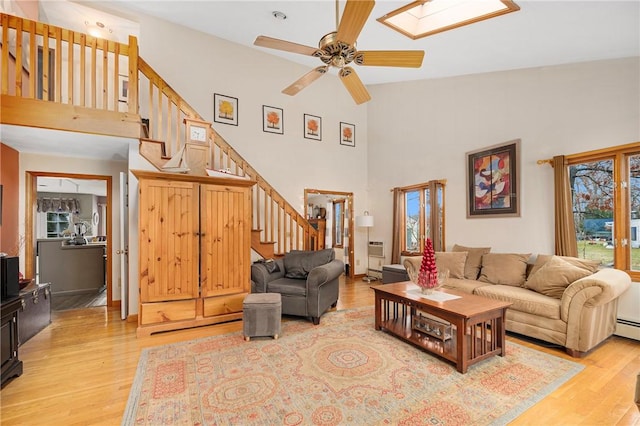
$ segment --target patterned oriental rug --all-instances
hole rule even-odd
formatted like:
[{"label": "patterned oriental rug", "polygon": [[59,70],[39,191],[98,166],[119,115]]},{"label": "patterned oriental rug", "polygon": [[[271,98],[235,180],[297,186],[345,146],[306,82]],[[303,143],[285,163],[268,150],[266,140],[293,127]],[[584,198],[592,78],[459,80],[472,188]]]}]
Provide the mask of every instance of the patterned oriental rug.
[{"label": "patterned oriental rug", "polygon": [[507,341],[507,357],[496,356],[470,367],[465,375],[458,373],[454,366],[381,331],[375,331],[373,307],[326,313],[318,327],[303,319],[283,322],[280,339],[257,338],[245,343],[240,332],[146,349],[142,353],[123,419],[123,425],[409,425],[483,425],[506,424],[582,370],[582,365]]}]

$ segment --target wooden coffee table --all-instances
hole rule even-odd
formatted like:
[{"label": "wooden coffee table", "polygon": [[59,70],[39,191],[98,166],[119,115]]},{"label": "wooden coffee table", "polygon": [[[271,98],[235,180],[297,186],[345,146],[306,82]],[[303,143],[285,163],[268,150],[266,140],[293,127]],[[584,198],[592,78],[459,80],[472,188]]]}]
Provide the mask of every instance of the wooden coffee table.
[{"label": "wooden coffee table", "polygon": [[[454,290],[442,288],[438,290],[443,299],[448,295],[460,297],[451,300],[441,301],[430,300],[420,293],[417,286],[409,281],[370,287],[375,291],[375,330],[384,330],[435,355],[453,362],[460,373],[466,373],[468,367],[494,355],[505,356],[505,311],[512,303],[499,301]],[[412,328],[412,323],[419,323],[426,316],[427,325],[431,321],[432,326]]]}]

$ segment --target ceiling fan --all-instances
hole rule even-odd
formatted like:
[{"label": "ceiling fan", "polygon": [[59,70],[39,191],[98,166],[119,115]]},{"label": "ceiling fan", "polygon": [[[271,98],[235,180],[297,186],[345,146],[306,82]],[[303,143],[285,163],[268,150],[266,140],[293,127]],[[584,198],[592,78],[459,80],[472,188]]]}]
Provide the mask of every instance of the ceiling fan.
[{"label": "ceiling fan", "polygon": [[387,66],[420,68],[425,51],[417,50],[393,51],[357,51],[356,46],[356,41],[375,4],[375,0],[347,0],[342,16],[338,23],[339,6],[336,0],[336,24],[337,30],[329,33],[321,38],[317,48],[265,36],[258,36],[253,45],[317,57],[325,64],[317,67],[306,74],[281,92],[293,96],[326,73],[331,66],[338,68],[338,76],[357,104],[361,104],[371,99],[367,90],[353,68],[348,66],[351,62],[363,66]]}]

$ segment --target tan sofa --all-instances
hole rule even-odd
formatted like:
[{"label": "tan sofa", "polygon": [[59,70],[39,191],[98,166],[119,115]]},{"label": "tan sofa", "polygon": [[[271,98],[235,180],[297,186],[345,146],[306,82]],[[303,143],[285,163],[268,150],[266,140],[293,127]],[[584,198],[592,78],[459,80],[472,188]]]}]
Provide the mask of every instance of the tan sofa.
[{"label": "tan sofa", "polygon": [[[450,276],[446,282],[445,287],[490,298],[511,302],[506,314],[506,330],[565,347],[567,353],[574,357],[581,357],[613,334],[616,326],[618,297],[630,287],[631,279],[626,272],[614,269],[598,269],[598,265],[589,260],[557,256],[539,255],[532,262],[530,253],[490,253],[490,248],[474,248],[455,245],[453,251],[436,253],[436,263],[439,269],[448,269]],[[403,261],[411,280],[420,269],[422,257],[411,257]]]}]

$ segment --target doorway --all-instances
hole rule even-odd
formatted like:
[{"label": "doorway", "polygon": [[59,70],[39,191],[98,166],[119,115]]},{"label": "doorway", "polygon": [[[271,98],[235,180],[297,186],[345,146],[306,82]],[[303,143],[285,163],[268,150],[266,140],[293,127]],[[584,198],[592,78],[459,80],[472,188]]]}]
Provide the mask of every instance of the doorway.
[{"label": "doorway", "polygon": [[304,189],[304,203],[306,210],[306,217],[309,219],[318,219],[317,216],[324,220],[323,224],[326,226],[325,233],[326,242],[325,247],[330,247],[336,249],[336,258],[340,258],[338,254],[338,250],[342,249],[344,254],[343,257],[345,264],[345,272],[348,277],[353,279],[355,275],[354,260],[354,225],[353,202],[353,193],[337,191],[312,189]]},{"label": "doorway", "polygon": [[[66,258],[62,261],[49,260],[48,271],[76,273],[81,277],[78,282],[82,283],[80,290],[73,287],[67,288],[68,282],[56,289],[52,287],[53,301],[52,306],[56,304],[56,294],[72,297],[62,305],[63,309],[78,307],[100,306],[113,307],[112,282],[112,239],[112,177],[107,175],[96,175],[50,172],[27,171],[25,182],[26,199],[25,220],[25,271],[29,276],[38,278],[43,265],[38,258],[40,250],[51,250],[45,253],[56,253]],[[55,192],[47,191],[40,185],[58,181],[62,190]],[[77,267],[73,268],[68,264],[75,255],[81,256]],[[95,295],[85,298],[82,293],[92,293],[91,288],[87,289],[89,283],[96,289]],[[80,186],[90,188],[92,184],[97,185],[95,190],[87,189],[80,190]],[[90,274],[92,278],[83,283],[83,279]],[[76,207],[81,203],[90,203],[83,205],[82,210]],[[92,191],[97,192],[92,195],[83,194]],[[86,259],[91,259],[90,268]],[[69,185],[76,190],[68,190]],[[86,201],[87,197],[91,197],[91,201]],[[54,208],[50,203],[56,203]]]}]

